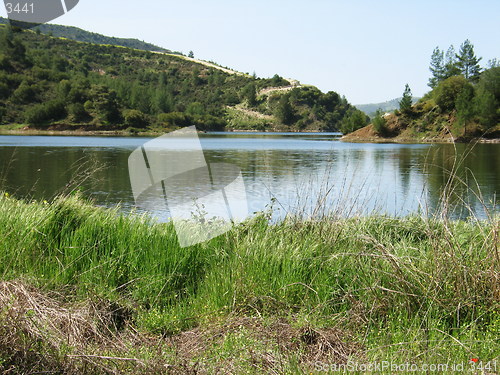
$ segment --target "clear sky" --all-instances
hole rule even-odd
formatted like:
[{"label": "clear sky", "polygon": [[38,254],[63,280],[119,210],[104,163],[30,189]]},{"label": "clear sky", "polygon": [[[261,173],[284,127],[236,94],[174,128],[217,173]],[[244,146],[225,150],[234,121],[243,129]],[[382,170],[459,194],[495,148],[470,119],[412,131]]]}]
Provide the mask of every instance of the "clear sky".
[{"label": "clear sky", "polygon": [[428,90],[427,83],[430,74],[428,68],[431,53],[436,45],[446,50],[451,43],[458,49],[465,39],[471,40],[475,47],[476,54],[483,57],[482,66],[491,58],[500,58],[500,0],[381,0],[377,1],[361,0],[340,1],[334,0],[255,0],[251,1],[203,0],[174,1],[170,0],[129,1],[106,0],[80,0],[79,5],[66,15],[57,19],[53,23],[75,26],[110,36],[137,38],[170,49],[187,53],[193,49],[195,57],[216,62],[243,72],[255,73],[261,77],[269,77],[277,73],[287,78],[297,79],[303,83],[315,85],[323,91],[336,91],[354,104],[380,102],[401,96],[406,82],[411,86],[414,96],[421,96]]}]

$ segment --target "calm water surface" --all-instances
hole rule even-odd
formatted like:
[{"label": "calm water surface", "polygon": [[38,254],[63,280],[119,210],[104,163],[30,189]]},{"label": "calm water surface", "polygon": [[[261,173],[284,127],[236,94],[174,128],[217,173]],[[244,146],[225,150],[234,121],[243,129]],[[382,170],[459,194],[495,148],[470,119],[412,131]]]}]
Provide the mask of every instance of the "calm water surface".
[{"label": "calm water surface", "polygon": [[[400,216],[416,212],[433,213],[440,209],[441,198],[446,186],[452,191],[450,202],[454,208],[451,213],[453,217],[466,217],[472,213],[483,218],[489,213],[498,212],[499,205],[495,200],[500,188],[500,144],[447,145],[351,144],[338,141],[339,135],[335,133],[209,133],[200,135],[207,163],[235,163],[242,172],[251,213],[272,207],[277,217],[289,214],[319,215],[329,213],[345,216],[370,214],[374,212]],[[135,207],[128,172],[128,157],[132,151],[151,138],[127,137],[20,136],[0,136],[0,188],[16,196],[38,199],[50,199],[56,195],[69,192],[78,187],[99,205],[112,206],[119,204],[125,212]],[[457,177],[450,182],[450,172],[454,172]],[[160,217],[168,216],[168,212],[158,211]]]}]

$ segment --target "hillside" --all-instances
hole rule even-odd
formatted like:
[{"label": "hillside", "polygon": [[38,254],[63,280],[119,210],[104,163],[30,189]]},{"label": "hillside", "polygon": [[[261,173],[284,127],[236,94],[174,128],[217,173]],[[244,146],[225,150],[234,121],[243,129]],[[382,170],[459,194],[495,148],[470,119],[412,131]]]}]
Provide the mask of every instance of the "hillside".
[{"label": "hillside", "polygon": [[268,79],[240,74],[217,65],[169,53],[151,52],[117,46],[86,43],[45,35],[34,31],[14,29],[3,25],[0,30],[0,123],[3,129],[90,130],[128,130],[132,132],[158,132],[194,124],[201,130],[218,130],[227,129],[273,131],[334,131],[356,120],[358,128],[366,124],[365,116],[335,92],[322,93],[318,88],[287,81],[278,75]]},{"label": "hillside", "polygon": [[[121,46],[131,48],[148,51],[154,51],[172,53],[170,50],[136,39],[128,38],[124,38],[110,37],[84,30],[76,27],[52,24],[43,24],[36,26],[35,30],[39,30],[42,34],[69,39],[81,42],[85,42],[97,44]],[[0,17],[0,23],[5,25],[10,22],[7,18]]]},{"label": "hillside", "polygon": [[[429,69],[432,74],[427,85],[432,89],[412,106],[411,90],[407,84],[398,110],[391,114],[376,113],[371,124],[345,135],[341,140],[353,142],[467,142],[475,140],[493,142],[500,142],[500,66],[497,59],[490,60],[488,68],[481,67],[479,63],[483,58],[475,56],[473,43],[466,39],[462,44],[458,53],[447,53],[445,58],[444,52],[438,46],[433,51]],[[454,51],[454,47],[450,46],[449,51]]]},{"label": "hillside", "polygon": [[[465,142],[473,140],[496,142],[500,141],[500,110],[497,99],[500,95],[500,66],[485,71],[477,84],[473,86],[461,76],[455,76],[446,80],[411,107],[408,111],[402,112],[397,110],[393,113],[382,116],[378,125],[375,119],[372,123],[341,138],[344,142],[395,142],[410,143],[421,142],[425,143],[436,142]],[[472,96],[464,103],[459,99],[460,95],[464,90],[470,90]]]}]

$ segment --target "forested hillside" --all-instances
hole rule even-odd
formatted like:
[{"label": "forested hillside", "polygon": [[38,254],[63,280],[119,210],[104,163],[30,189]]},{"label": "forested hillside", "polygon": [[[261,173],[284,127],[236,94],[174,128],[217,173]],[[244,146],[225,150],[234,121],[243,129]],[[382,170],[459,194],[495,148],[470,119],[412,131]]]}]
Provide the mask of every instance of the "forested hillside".
[{"label": "forested hillside", "polygon": [[[52,24],[40,24],[35,27],[34,30],[46,35],[50,35],[56,37],[61,37],[77,41],[98,44],[104,44],[120,46],[142,50],[149,51],[172,52],[164,48],[132,38],[124,38],[110,37],[84,30],[76,27]],[[9,24],[9,20],[6,18],[0,17],[0,24]]]},{"label": "forested hillside", "polygon": [[372,122],[367,128],[361,129],[344,138],[344,140],[359,141],[374,141],[378,138],[383,140],[392,139],[402,141],[413,141],[417,140],[432,141],[450,140],[459,141],[466,141],[477,138],[500,138],[500,65],[497,59],[490,60],[485,68],[480,65],[482,58],[475,56],[474,47],[470,41],[466,39],[457,53],[453,45],[449,47],[446,53],[437,46],[432,53],[430,65],[431,77],[428,84],[431,90],[415,104],[412,105],[411,91],[408,85],[396,111],[392,114],[386,116],[381,112],[377,113]]},{"label": "forested hillside", "polygon": [[85,43],[45,35],[35,31],[14,29],[9,26],[0,26],[0,124],[11,126],[50,129],[106,130],[127,129],[131,131],[161,131],[194,124],[202,130],[243,129],[274,130],[336,130],[342,127],[364,126],[367,117],[348,103],[346,99],[333,92],[323,93],[314,87],[292,83],[276,75],[270,79],[263,79],[242,74],[233,74],[182,56],[144,51],[116,46]]}]

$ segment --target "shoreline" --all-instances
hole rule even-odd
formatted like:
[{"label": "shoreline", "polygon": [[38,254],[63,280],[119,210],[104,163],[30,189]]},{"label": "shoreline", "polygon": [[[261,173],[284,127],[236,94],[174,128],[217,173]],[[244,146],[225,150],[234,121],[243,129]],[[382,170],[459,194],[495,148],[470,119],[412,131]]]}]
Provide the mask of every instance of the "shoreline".
[{"label": "shoreline", "polygon": [[[0,129],[0,135],[43,136],[107,136],[111,137],[115,136],[130,137],[150,137],[159,136],[165,134],[168,130],[160,131],[131,132],[127,130],[55,130],[33,129]],[[372,136],[366,137],[352,136],[352,133],[341,137],[337,140],[347,143],[382,143],[405,144],[439,144],[462,143],[477,143],[500,144],[500,138],[472,138],[468,140],[455,139],[451,137],[436,137],[432,138],[424,137],[420,139],[415,138],[397,137],[386,137]],[[228,129],[221,132],[232,133],[267,133],[271,134],[284,132],[282,131],[257,131],[253,129],[248,130],[236,129]],[[315,133],[319,134],[332,132],[310,131],[305,131],[299,132],[287,131],[293,133]],[[206,131],[197,131],[201,134],[206,133]]]},{"label": "shoreline", "polygon": [[496,144],[500,143],[500,138],[472,138],[469,140],[458,140],[450,138],[424,138],[420,139],[408,138],[394,138],[372,137],[367,138],[355,137],[350,137],[348,135],[340,138],[340,142],[351,143],[373,143],[386,144],[390,143],[397,144],[439,144],[468,143],[481,143]]},{"label": "shoreline", "polygon": [[[122,136],[143,137],[158,136],[174,130],[175,129],[166,129],[162,131],[131,132],[126,130],[55,130],[33,129],[0,129],[0,135],[24,135],[28,136],[33,135],[40,135],[49,136],[54,135],[59,136],[63,135],[74,136]],[[309,133],[314,134],[331,133],[333,132],[307,131],[295,132],[290,130],[286,131],[263,131],[252,129],[247,130],[237,129],[226,129],[219,132],[232,133],[263,133],[276,134],[285,132],[290,133]],[[206,131],[198,130],[197,132],[201,134],[210,132],[212,131]]]}]

